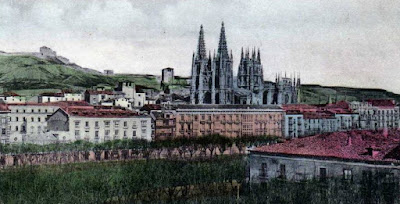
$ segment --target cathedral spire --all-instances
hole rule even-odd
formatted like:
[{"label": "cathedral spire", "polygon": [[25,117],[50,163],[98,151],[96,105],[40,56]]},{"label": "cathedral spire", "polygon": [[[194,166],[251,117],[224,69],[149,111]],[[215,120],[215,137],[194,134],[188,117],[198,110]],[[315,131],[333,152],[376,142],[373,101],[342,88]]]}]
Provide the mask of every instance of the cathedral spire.
[{"label": "cathedral spire", "polygon": [[241,59],[243,59],[244,55],[243,51],[243,47],[242,46],[241,53]]},{"label": "cathedral spire", "polygon": [[205,59],[207,57],[205,44],[204,40],[204,36],[203,25],[201,25],[200,30],[198,44],[197,51],[197,55],[199,59]]},{"label": "cathedral spire", "polygon": [[218,49],[218,53],[219,57],[225,58],[229,58],[228,50],[227,45],[225,33],[224,22],[222,22],[220,37],[219,42]]},{"label": "cathedral spire", "polygon": [[259,62],[261,62],[260,53],[260,49],[258,47],[257,60]]}]

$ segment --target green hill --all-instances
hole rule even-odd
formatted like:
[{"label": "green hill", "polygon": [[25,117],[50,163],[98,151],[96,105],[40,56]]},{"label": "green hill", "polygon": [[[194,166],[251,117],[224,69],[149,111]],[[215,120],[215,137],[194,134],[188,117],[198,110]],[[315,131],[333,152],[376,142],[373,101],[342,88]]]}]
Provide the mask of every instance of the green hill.
[{"label": "green hill", "polygon": [[328,102],[330,97],[331,102],[343,100],[352,101],[360,101],[370,99],[395,99],[396,101],[400,101],[400,95],[381,89],[363,89],[359,88],[339,87],[328,86],[312,85],[301,85],[300,97],[301,103],[311,104],[326,103]]},{"label": "green hill", "polygon": [[[0,87],[4,90],[14,91],[23,95],[34,95],[42,92],[55,91],[61,89],[83,89],[92,87],[98,84],[104,84],[115,85],[116,83],[126,81],[133,82],[138,85],[144,86],[156,89],[160,89],[160,85],[157,81],[155,76],[149,75],[127,74],[119,74],[112,76],[107,76],[99,74],[86,72],[68,67],[53,61],[49,60],[40,59],[33,56],[8,56],[0,55]],[[346,100],[351,101],[358,100],[362,100],[374,98],[391,98],[400,101],[400,95],[380,89],[365,89],[341,87],[332,87],[316,85],[302,85],[301,92],[301,102],[309,104],[327,103],[330,97],[332,102],[336,100]],[[177,76],[174,84],[170,84],[170,89],[178,89],[187,87],[186,81]]]},{"label": "green hill", "polygon": [[89,88],[100,83],[114,85],[121,81],[127,81],[134,82],[139,85],[145,86],[158,89],[160,88],[154,76],[132,75],[126,75],[106,76],[99,74],[85,72],[68,67],[49,60],[40,59],[32,56],[0,56],[0,87],[6,90],[16,90],[39,89],[78,89]]}]

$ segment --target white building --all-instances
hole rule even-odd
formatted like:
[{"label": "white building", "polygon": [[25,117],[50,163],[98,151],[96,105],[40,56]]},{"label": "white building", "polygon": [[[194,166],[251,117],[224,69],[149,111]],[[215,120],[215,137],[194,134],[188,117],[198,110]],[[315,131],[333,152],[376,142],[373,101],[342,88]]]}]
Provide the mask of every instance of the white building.
[{"label": "white building", "polygon": [[365,102],[351,102],[350,107],[354,112],[359,114],[359,121],[361,129],[368,129],[375,130],[387,128],[400,128],[399,119],[400,121],[400,114],[399,107],[396,105],[394,100],[369,100]]},{"label": "white building", "polygon": [[285,116],[284,127],[284,134],[285,138],[289,139],[290,138],[297,138],[303,136],[304,136],[305,132],[304,127],[304,117],[302,113],[298,112],[286,112]]},{"label": "white building", "polygon": [[67,90],[57,93],[43,93],[38,96],[38,103],[61,102],[59,101],[80,101],[84,100],[83,94],[79,92],[75,92]]},{"label": "white building", "polygon": [[10,143],[22,143],[26,142],[31,143],[40,143],[51,138],[46,138],[45,133],[47,129],[47,125],[46,118],[56,110],[60,107],[55,104],[51,105],[42,103],[43,104],[33,103],[24,104],[9,104],[8,107],[10,110],[9,116],[10,120],[9,124],[10,126]]},{"label": "white building", "polygon": [[2,99],[5,103],[9,104],[7,103],[25,103],[26,101],[26,97],[21,96],[13,92],[4,92],[4,93],[0,95],[0,99]]},{"label": "white building", "polygon": [[48,118],[48,125],[49,133],[63,142],[72,142],[78,140],[85,140],[90,142],[99,143],[117,139],[142,139],[150,141],[152,140],[152,121],[150,116],[142,116],[130,111],[119,109],[106,109],[102,108],[100,109],[93,107],[70,107],[72,108],[59,109]]},{"label": "white building", "polygon": [[86,90],[84,94],[85,101],[93,105],[100,105],[102,101],[112,100],[113,99],[117,97],[117,93],[116,95],[113,91],[106,91],[90,90]]}]

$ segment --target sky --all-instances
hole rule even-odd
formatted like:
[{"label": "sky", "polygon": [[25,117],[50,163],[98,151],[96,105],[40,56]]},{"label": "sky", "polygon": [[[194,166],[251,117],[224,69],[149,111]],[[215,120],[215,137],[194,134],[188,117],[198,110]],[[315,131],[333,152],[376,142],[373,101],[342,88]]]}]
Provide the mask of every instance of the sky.
[{"label": "sky", "polygon": [[274,80],[276,73],[300,73],[302,83],[369,88],[383,88],[400,94],[400,1],[396,0],[319,0],[248,0],[244,1],[228,0],[178,0],[92,0],[49,0],[45,1],[21,0],[0,0],[0,50],[8,52],[38,51],[40,46],[48,46],[59,54],[82,66],[99,70],[112,69],[117,73],[160,74],[162,68],[173,67],[177,75],[190,76],[192,55],[196,49],[200,25],[204,25],[206,48],[212,52],[217,49],[221,22],[225,24],[228,48],[232,50],[234,59],[234,75],[237,72],[241,48],[260,48],[265,80]]}]

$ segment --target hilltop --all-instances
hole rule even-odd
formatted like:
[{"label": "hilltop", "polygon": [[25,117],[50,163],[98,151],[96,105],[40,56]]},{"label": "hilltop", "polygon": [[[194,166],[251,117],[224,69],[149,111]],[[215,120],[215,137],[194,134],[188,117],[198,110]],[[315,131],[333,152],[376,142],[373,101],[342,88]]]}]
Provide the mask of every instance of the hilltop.
[{"label": "hilltop", "polygon": [[143,86],[158,89],[160,88],[155,76],[131,75],[121,75],[107,76],[102,74],[73,68],[67,65],[61,64],[52,60],[38,58],[38,57],[26,55],[0,55],[0,87],[6,90],[46,89],[80,89],[89,88],[100,83],[114,85],[121,81],[130,81]]}]

